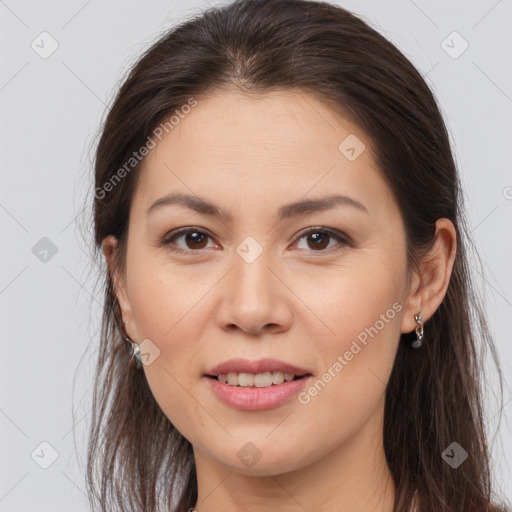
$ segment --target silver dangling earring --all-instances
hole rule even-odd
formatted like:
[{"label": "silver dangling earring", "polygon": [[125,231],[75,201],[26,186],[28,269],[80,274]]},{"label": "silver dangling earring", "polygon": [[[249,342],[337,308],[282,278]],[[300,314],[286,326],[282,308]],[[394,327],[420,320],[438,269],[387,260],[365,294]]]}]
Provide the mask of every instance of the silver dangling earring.
[{"label": "silver dangling earring", "polygon": [[423,338],[423,319],[421,311],[419,314],[415,315],[415,319],[418,325],[415,329],[416,335],[417,335],[417,339],[412,342],[411,346],[416,349],[420,347],[421,347]]},{"label": "silver dangling earring", "polygon": [[[127,341],[131,344],[133,352],[133,354],[135,357],[137,361],[137,367],[140,367],[141,360],[140,357],[140,348],[138,344],[132,341],[127,337],[123,335]],[[125,332],[129,321],[124,321],[125,326]]]}]

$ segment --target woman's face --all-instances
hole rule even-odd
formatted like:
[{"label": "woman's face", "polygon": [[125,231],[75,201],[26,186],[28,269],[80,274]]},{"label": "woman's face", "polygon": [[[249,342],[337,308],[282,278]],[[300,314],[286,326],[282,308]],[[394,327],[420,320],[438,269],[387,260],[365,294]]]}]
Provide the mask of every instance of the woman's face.
[{"label": "woman's face", "polygon": [[[259,98],[225,92],[201,99],[149,153],[133,199],[130,213],[125,276],[118,296],[129,336],[141,345],[146,377],[159,406],[179,431],[192,443],[196,457],[245,474],[278,474],[303,467],[356,442],[371,442],[381,436],[385,391],[401,332],[411,332],[415,324],[410,303],[404,225],[392,192],[380,176],[370,152],[371,142],[357,126],[339,117],[311,95],[289,92],[272,92]],[[237,358],[255,362],[268,357],[277,361],[268,366],[248,367],[244,373],[277,372],[256,377],[257,387],[233,387],[237,374],[226,384],[207,376],[216,365]],[[297,381],[269,386],[271,377],[281,382],[282,362],[297,366],[310,374]],[[166,201],[149,208],[170,193],[187,195],[190,203]],[[321,204],[315,202],[334,196],[350,197]],[[251,383],[251,375],[242,375],[238,383]],[[182,228],[191,228],[189,235],[173,233]],[[202,201],[215,206],[198,208]]]}]

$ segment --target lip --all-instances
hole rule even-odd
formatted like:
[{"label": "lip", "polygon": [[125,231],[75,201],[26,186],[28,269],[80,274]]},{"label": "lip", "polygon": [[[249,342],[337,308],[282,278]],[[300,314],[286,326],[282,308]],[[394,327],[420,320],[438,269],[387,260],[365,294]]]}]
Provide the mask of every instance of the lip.
[{"label": "lip", "polygon": [[234,373],[250,373],[255,374],[269,372],[280,371],[284,373],[290,373],[300,377],[312,373],[308,370],[280,360],[269,358],[264,358],[257,361],[251,361],[247,359],[240,358],[236,358],[221,363],[213,367],[204,374],[208,376],[217,376],[221,374]]},{"label": "lip", "polygon": [[284,403],[292,397],[298,394],[301,390],[312,377],[312,375],[308,375],[299,379],[272,386],[260,388],[254,387],[237,387],[222,383],[217,379],[205,375],[201,378],[206,380],[216,396],[226,404],[238,409],[245,410],[265,410],[275,408]]}]

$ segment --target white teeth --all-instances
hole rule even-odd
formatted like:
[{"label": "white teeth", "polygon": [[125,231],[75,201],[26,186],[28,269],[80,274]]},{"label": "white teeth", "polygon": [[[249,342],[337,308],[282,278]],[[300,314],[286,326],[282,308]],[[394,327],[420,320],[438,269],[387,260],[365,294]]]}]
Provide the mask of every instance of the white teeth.
[{"label": "white teeth", "polygon": [[273,376],[272,372],[264,372],[266,373],[256,374],[254,377],[254,385],[257,387],[267,387],[272,385],[273,383]]},{"label": "white teeth", "polygon": [[238,385],[238,375],[235,373],[231,373],[227,374],[227,383],[230,385],[234,386]]},{"label": "white teeth", "polygon": [[238,376],[238,385],[241,386],[253,386],[254,384],[254,374],[244,373],[239,373]]},{"label": "white teeth", "polygon": [[294,374],[285,373],[278,371],[273,372],[266,372],[257,374],[245,373],[236,373],[220,374],[217,378],[222,383],[240,387],[268,387],[272,385],[278,385],[284,382],[289,382],[293,380],[295,376]]},{"label": "white teeth", "polygon": [[284,373],[279,371],[272,373],[272,383],[275,384],[280,384],[284,382]]}]

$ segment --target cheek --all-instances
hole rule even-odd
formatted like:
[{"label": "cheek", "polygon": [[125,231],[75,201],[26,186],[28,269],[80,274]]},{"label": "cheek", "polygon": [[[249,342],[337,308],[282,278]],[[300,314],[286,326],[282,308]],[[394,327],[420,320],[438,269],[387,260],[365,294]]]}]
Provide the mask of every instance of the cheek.
[{"label": "cheek", "polygon": [[169,259],[163,250],[157,252],[154,248],[147,251],[134,251],[128,269],[129,294],[131,299],[130,305],[140,339],[148,338],[156,341],[161,344],[171,345],[178,339],[185,341],[189,337],[183,331],[185,327],[192,328],[197,324],[189,322],[190,315],[201,309],[200,298],[206,292],[202,290],[207,284],[204,280],[200,280],[184,268],[170,264]]},{"label": "cheek", "polygon": [[[316,320],[321,320],[323,340],[318,348],[331,346],[338,352],[348,350],[353,340],[357,340],[363,345],[373,339],[393,339],[400,330],[400,312],[403,308],[402,302],[405,276],[402,270],[404,263],[396,260],[392,265],[385,263],[376,251],[368,251],[349,258],[335,269],[319,272],[314,278],[306,280],[298,277],[294,290],[300,296],[305,298],[313,313]],[[379,341],[379,345],[386,344]]]},{"label": "cheek", "polygon": [[133,255],[127,269],[129,286],[130,303],[139,341],[148,339],[158,347],[158,355],[151,364],[142,366],[154,398],[169,419],[180,432],[188,434],[196,429],[201,429],[205,412],[193,397],[196,392],[199,376],[198,356],[202,353],[200,345],[207,323],[212,316],[205,310],[208,306],[207,293],[218,280],[218,276],[198,277],[198,273],[175,265],[170,265],[164,258],[146,254],[142,251]]},{"label": "cheek", "polygon": [[200,410],[199,404],[194,398],[198,377],[198,342],[201,338],[201,317],[199,304],[194,307],[201,295],[186,293],[183,289],[184,283],[174,278],[170,279],[158,278],[154,272],[149,274],[135,286],[137,295],[133,304],[134,315],[140,339],[150,339],[158,348],[158,355],[150,364],[143,367],[150,390],[160,408],[178,431],[188,438],[191,432],[204,427],[204,411]]},{"label": "cheek", "polygon": [[354,264],[348,264],[323,282],[324,287],[311,289],[308,294],[308,303],[327,328],[324,336],[316,336],[316,351],[321,359],[322,369],[313,387],[306,391],[303,403],[317,401],[323,408],[336,403],[357,422],[356,418],[362,421],[364,416],[372,413],[381,399],[393,365],[400,335],[400,330],[403,306],[403,264],[398,257],[392,265],[387,264],[378,254],[369,251]]}]

